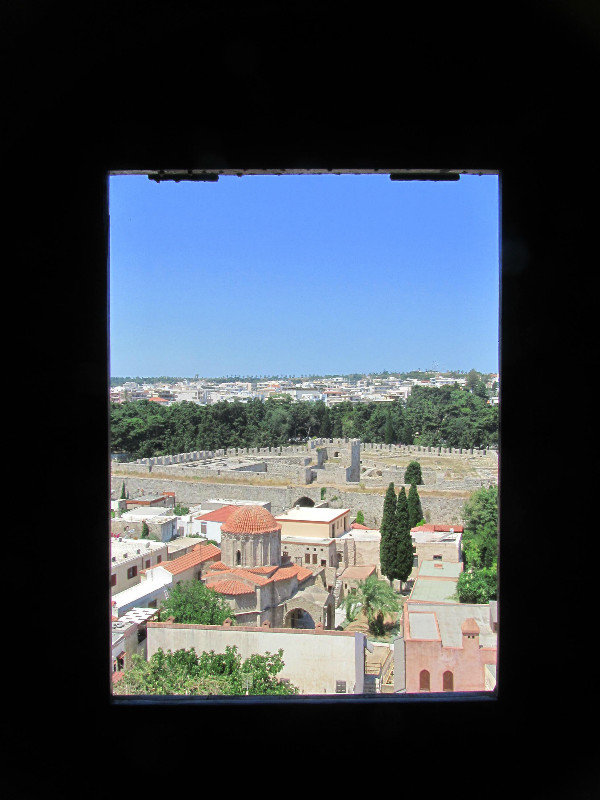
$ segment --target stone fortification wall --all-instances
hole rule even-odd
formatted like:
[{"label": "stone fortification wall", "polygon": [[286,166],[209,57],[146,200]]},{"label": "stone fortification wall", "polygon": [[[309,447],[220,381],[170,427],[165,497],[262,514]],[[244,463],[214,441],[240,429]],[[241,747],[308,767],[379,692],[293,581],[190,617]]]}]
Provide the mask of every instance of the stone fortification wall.
[{"label": "stone fortification wall", "polygon": [[268,471],[253,472],[250,478],[247,470],[224,468],[224,469],[192,466],[152,465],[135,463],[119,464],[119,474],[137,474],[144,472],[158,478],[205,478],[226,477],[229,482],[236,483],[247,483],[249,479],[256,483],[263,483],[267,484],[271,481],[284,478],[291,483],[309,484],[312,479],[311,468],[289,464],[275,465]]},{"label": "stone fortification wall", "polygon": [[[264,486],[230,482],[222,483],[179,481],[174,477],[156,476],[153,471],[148,477],[127,475],[122,465],[115,466],[111,479],[111,491],[114,498],[119,497],[124,477],[126,489],[130,494],[130,499],[140,496],[143,488],[145,494],[157,494],[167,491],[175,492],[177,502],[189,506],[220,496],[236,500],[251,500],[271,502],[271,510],[274,515],[282,513],[295,505],[300,497],[305,496],[317,503],[321,501],[321,485],[316,486],[297,484],[284,487]],[[381,494],[346,491],[328,487],[325,498],[333,508],[349,508],[353,519],[359,509],[363,511],[367,526],[377,527],[380,523],[383,509],[384,489]],[[422,507],[427,522],[452,523],[462,523],[462,510],[467,497],[450,492],[429,497],[423,490],[419,491]]]}]

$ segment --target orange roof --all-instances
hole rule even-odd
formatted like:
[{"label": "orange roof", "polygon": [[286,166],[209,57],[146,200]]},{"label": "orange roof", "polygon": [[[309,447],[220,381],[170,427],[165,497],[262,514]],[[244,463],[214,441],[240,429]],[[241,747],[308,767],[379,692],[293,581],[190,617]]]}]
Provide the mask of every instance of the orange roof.
[{"label": "orange roof", "polygon": [[218,561],[211,564],[211,570],[227,570],[227,572],[230,568],[221,561]]},{"label": "orange roof", "polygon": [[231,595],[255,594],[255,589],[239,581],[230,579],[228,580],[222,580],[209,587],[220,594]]},{"label": "orange roof", "polygon": [[264,507],[258,506],[242,506],[237,509],[226,522],[222,525],[221,529],[222,533],[236,533],[257,534],[280,531],[281,527],[270,513]]},{"label": "orange roof", "polygon": [[455,532],[462,533],[463,531],[463,526],[458,524],[453,525],[437,524],[423,524],[425,525],[418,526],[411,528],[411,532],[415,531],[417,532],[421,531],[426,532],[450,532],[451,529]]},{"label": "orange roof", "polygon": [[261,574],[270,575],[276,571],[279,567],[271,565],[263,566],[257,567],[247,568],[249,572],[257,574]]},{"label": "orange roof", "polygon": [[220,557],[221,549],[212,544],[203,545],[199,544],[194,546],[188,553],[169,562],[163,562],[159,565],[173,574],[178,574],[202,563],[216,556]]},{"label": "orange roof", "polygon": [[241,507],[234,505],[226,505],[195,517],[196,520],[207,521],[226,522],[233,513]]}]

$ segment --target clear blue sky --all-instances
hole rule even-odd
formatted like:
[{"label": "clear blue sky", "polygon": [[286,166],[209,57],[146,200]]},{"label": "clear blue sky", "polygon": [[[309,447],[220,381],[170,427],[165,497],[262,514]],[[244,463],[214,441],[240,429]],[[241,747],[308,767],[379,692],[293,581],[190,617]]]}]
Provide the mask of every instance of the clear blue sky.
[{"label": "clear blue sky", "polygon": [[144,176],[111,176],[110,181],[110,332],[111,376],[205,376],[283,374],[295,375],[427,369],[498,371],[499,213],[497,176],[462,176],[458,182],[392,182],[387,175],[221,177],[217,183],[157,183]]}]

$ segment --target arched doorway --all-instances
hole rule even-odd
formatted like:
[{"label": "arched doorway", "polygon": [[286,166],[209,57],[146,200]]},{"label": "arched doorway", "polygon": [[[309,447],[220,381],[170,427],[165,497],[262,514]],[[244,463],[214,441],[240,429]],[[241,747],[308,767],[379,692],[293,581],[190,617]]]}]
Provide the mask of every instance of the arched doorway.
[{"label": "arched doorway", "polygon": [[443,691],[454,691],[453,678],[453,673],[450,671],[445,671],[443,674]]},{"label": "arched doorway", "polygon": [[294,505],[296,506],[303,507],[314,507],[315,503],[309,497],[303,496],[296,501]]},{"label": "arched doorway", "polygon": [[419,687],[420,691],[430,691],[430,674],[428,670],[421,670],[419,677]]},{"label": "arched doorway", "polygon": [[315,629],[315,623],[312,617],[308,612],[301,608],[296,607],[290,610],[287,614],[284,621],[284,627],[287,627],[297,629]]}]

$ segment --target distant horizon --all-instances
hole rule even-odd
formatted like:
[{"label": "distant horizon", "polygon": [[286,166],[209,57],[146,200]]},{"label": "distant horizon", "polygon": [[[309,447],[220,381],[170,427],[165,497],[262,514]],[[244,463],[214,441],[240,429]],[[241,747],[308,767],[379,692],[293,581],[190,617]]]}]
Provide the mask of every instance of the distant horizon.
[{"label": "distant horizon", "polygon": [[[386,374],[390,376],[410,374],[412,373],[448,375],[452,373],[457,373],[466,375],[475,368],[471,367],[467,369],[435,369],[385,370],[364,372],[359,371],[330,373],[324,374],[317,373],[297,374],[286,373],[280,374],[270,374],[266,373],[256,374],[240,374],[202,375],[198,374],[177,376],[168,374],[162,375],[144,375],[139,373],[128,375],[111,375],[109,379],[125,378],[158,379],[165,378],[193,380],[238,379],[298,379],[344,377],[352,375],[358,375],[365,377]],[[498,374],[498,370],[486,371],[474,370],[482,375]]]},{"label": "distant horizon", "polygon": [[461,175],[459,182],[392,182],[387,175],[221,176],[218,182],[157,183],[142,175],[116,175],[109,178],[110,302],[110,373],[119,376],[140,373],[157,377],[165,374],[219,376],[247,374],[292,375],[365,373],[362,366],[381,372],[391,363],[408,373],[408,365],[447,371],[459,360],[487,375],[499,371],[499,180],[497,175]]}]

